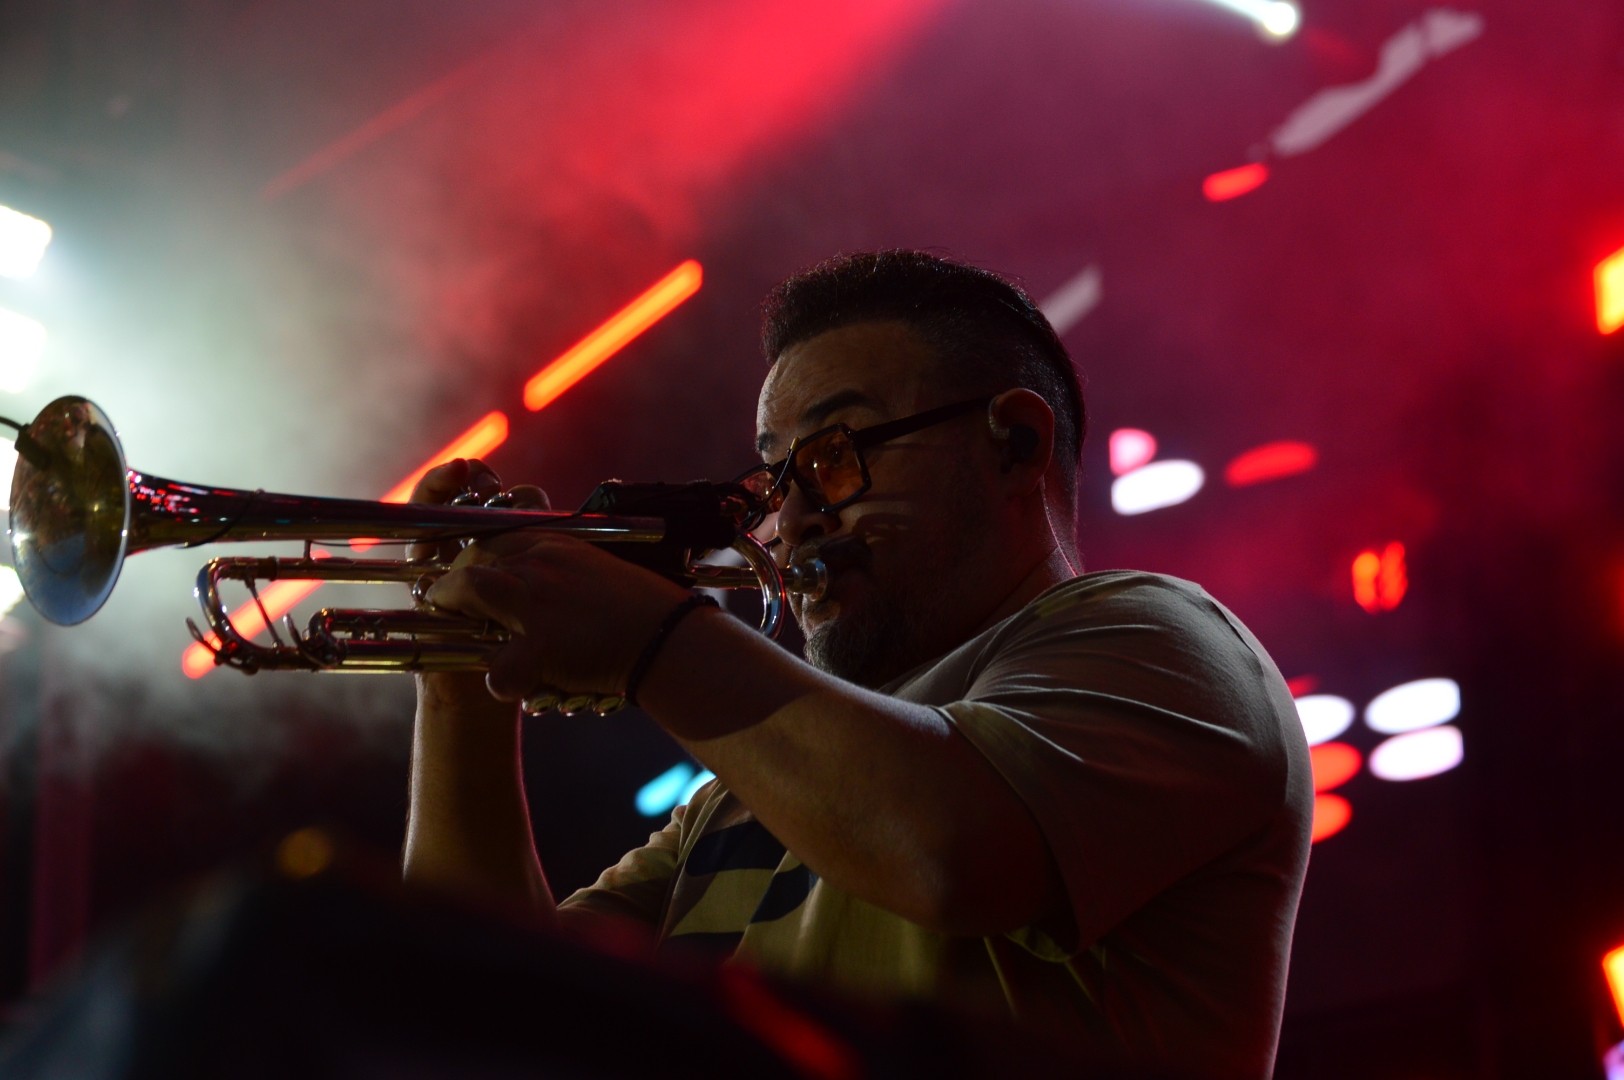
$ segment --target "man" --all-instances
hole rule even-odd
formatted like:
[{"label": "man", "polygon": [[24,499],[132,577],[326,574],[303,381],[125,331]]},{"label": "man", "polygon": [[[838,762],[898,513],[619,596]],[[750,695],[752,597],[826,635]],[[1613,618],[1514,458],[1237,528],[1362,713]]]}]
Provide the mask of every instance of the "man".
[{"label": "man", "polygon": [[[563,921],[616,914],[655,927],[663,945],[710,945],[763,968],[877,995],[912,994],[993,1006],[1064,1033],[1100,1063],[1172,1074],[1265,1078],[1272,1071],[1293,919],[1307,860],[1312,791],[1307,748],[1285,682],[1253,635],[1197,585],[1139,572],[1082,573],[1075,540],[1077,474],[1084,419],[1079,381],[1057,336],[1023,293],[990,273],[911,251],[841,257],[784,282],[769,298],[764,339],[770,368],[758,405],[759,449],[777,481],[779,550],[791,561],[822,557],[833,573],[827,598],[796,604],[809,662],[797,659],[718,610],[691,607],[685,589],[580,542],[531,533],[489,545],[495,561],[450,572],[428,594],[439,607],[498,620],[516,635],[487,676],[435,675],[421,678],[405,871],[408,880],[486,890]],[[610,695],[633,681],[640,706],[717,776],[659,834],[556,908],[533,848],[521,783],[514,702],[542,686]],[[454,463],[425,478],[421,499],[499,487],[480,463]]]}]

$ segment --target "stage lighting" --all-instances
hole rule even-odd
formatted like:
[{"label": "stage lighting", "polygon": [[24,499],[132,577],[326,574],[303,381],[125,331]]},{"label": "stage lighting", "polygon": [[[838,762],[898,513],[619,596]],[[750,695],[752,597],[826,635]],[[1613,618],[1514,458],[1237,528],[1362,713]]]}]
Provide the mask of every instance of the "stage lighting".
[{"label": "stage lighting", "polygon": [[1203,193],[1210,202],[1226,201],[1248,193],[1264,183],[1270,174],[1267,166],[1261,163],[1255,163],[1211,174],[1203,182]]},{"label": "stage lighting", "polygon": [[1285,0],[1208,0],[1213,3],[1247,17],[1271,40],[1283,41],[1295,34],[1301,23],[1301,13],[1296,5]]},{"label": "stage lighting", "polygon": [[1395,542],[1387,545],[1380,554],[1372,550],[1361,552],[1354,560],[1351,567],[1353,595],[1358,604],[1372,614],[1394,609],[1399,605],[1407,591],[1408,582],[1404,545]]},{"label": "stage lighting", "polygon": [[1320,794],[1315,797],[1311,834],[1311,842],[1316,843],[1333,835],[1342,830],[1351,821],[1351,805],[1347,799],[1335,794]]},{"label": "stage lighting", "polygon": [[1256,447],[1234,458],[1225,468],[1225,480],[1231,486],[1245,486],[1298,474],[1312,469],[1317,463],[1318,455],[1315,447],[1307,443],[1294,441],[1278,441]]},{"label": "stage lighting", "polygon": [[47,222],[0,205],[0,276],[12,278],[24,278],[32,275],[52,238],[52,229]]},{"label": "stage lighting", "polygon": [[1154,459],[1157,448],[1156,440],[1150,433],[1137,429],[1128,428],[1113,431],[1109,437],[1108,444],[1110,469],[1113,475],[1121,476],[1147,464]]},{"label": "stage lighting", "polygon": [[1120,515],[1135,515],[1183,503],[1195,495],[1204,484],[1204,472],[1197,463],[1181,460],[1168,460],[1149,464],[1118,477],[1111,487],[1112,508]]},{"label": "stage lighting", "polygon": [[716,777],[710,770],[696,770],[690,763],[682,762],[656,777],[640,788],[635,797],[635,807],[645,817],[656,817],[668,813],[676,807],[687,803],[700,788]]},{"label": "stage lighting", "polygon": [[1603,957],[1602,966],[1620,1021],[1624,1024],[1624,944],[1611,950]]},{"label": "stage lighting", "polygon": [[1332,742],[1312,747],[1311,764],[1315,792],[1325,792],[1341,785],[1356,775],[1362,763],[1362,759],[1358,750],[1346,743]]},{"label": "stage lighting", "polygon": [[0,439],[0,511],[9,511],[10,481],[14,474],[18,455],[12,442],[8,440]]},{"label": "stage lighting", "polygon": [[8,614],[25,595],[20,579],[15,570],[10,567],[0,566],[0,617]]},{"label": "stage lighting", "polygon": [[1295,698],[1295,705],[1309,745],[1314,746],[1328,741],[1343,733],[1352,723],[1355,716],[1355,709],[1352,703],[1341,697],[1317,694]]},{"label": "stage lighting", "polygon": [[698,291],[703,279],[701,264],[687,259],[624,308],[532,377],[524,386],[523,399],[528,410],[539,411]]},{"label": "stage lighting", "polygon": [[1594,272],[1598,331],[1604,335],[1612,334],[1624,326],[1624,247],[1597,264]]},{"label": "stage lighting", "polygon": [[1376,747],[1370,755],[1369,766],[1371,773],[1381,779],[1392,781],[1412,781],[1437,775],[1455,768],[1463,759],[1463,741],[1461,732],[1453,726],[1445,725],[1393,736]]},{"label": "stage lighting", "polygon": [[1452,680],[1444,678],[1429,678],[1398,685],[1384,692],[1370,702],[1365,711],[1366,724],[1373,730],[1385,734],[1395,734],[1415,731],[1445,723],[1459,715],[1461,705],[1459,685]]},{"label": "stage lighting", "polygon": [[644,785],[636,794],[634,802],[638,812],[647,817],[655,817],[668,812],[681,802],[681,795],[695,774],[695,768],[688,762],[680,762]]},{"label": "stage lighting", "polygon": [[0,391],[19,393],[24,389],[36,370],[45,348],[47,333],[42,323],[0,307]]}]

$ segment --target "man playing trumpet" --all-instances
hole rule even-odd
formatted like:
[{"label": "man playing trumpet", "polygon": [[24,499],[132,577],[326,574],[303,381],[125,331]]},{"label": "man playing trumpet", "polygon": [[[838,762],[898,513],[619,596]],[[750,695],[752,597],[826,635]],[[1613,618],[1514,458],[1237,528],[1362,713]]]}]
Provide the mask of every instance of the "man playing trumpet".
[{"label": "man playing trumpet", "polygon": [[[488,561],[447,572],[428,594],[438,608],[496,620],[514,635],[485,676],[420,675],[405,877],[500,895],[561,923],[613,915],[646,923],[664,945],[708,945],[763,968],[872,994],[919,995],[993,1007],[1064,1033],[1100,1063],[1178,1074],[1266,1078],[1272,1070],[1295,910],[1307,861],[1312,791],[1307,749],[1286,684],[1255,637],[1197,585],[1129,570],[1083,574],[1075,537],[1077,476],[1085,416],[1078,379],[1061,342],[1024,293],[989,273],[912,251],[840,257],[784,282],[768,298],[764,342],[770,367],[758,403],[759,487],[776,511],[777,552],[791,563],[820,557],[831,571],[826,597],[794,602],[807,642],[805,662],[666,579],[572,538],[529,531],[486,544]],[[589,888],[555,901],[534,850],[520,773],[517,702],[545,686],[605,696],[631,691],[638,705],[718,777]],[[454,462],[425,476],[415,498],[432,502],[501,486],[481,462]]]}]

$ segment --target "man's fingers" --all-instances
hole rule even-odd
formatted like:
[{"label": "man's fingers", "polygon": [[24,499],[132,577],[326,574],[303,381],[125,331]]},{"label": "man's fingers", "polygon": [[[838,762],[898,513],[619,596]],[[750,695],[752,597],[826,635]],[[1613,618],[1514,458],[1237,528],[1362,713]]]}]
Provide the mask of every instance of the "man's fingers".
[{"label": "man's fingers", "polygon": [[495,698],[506,701],[522,700],[541,687],[545,681],[539,673],[537,660],[532,643],[525,638],[518,638],[505,646],[494,655],[486,675],[486,687]]},{"label": "man's fingers", "polygon": [[526,601],[527,585],[523,579],[504,570],[489,566],[466,566],[443,575],[429,590],[426,599],[437,608],[475,617],[492,619],[514,634],[522,634],[524,630],[520,612]]},{"label": "man's fingers", "polygon": [[551,510],[550,498],[544,490],[534,485],[518,485],[507,490],[515,508],[538,510]]},{"label": "man's fingers", "polygon": [[459,458],[431,469],[418,481],[409,498],[410,503],[446,504],[463,492],[469,473],[469,461]]}]

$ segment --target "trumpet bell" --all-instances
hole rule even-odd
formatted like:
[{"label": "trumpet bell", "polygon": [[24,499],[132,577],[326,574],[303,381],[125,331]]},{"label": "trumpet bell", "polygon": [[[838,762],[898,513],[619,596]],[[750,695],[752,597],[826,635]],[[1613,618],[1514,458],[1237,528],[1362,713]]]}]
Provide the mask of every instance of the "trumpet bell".
[{"label": "trumpet bell", "polygon": [[50,403],[17,437],[18,457],[12,483],[9,520],[15,569],[30,602],[49,622],[71,626],[87,620],[103,605],[116,584],[126,552],[131,503],[125,458],[111,422],[98,406],[83,397],[67,396]]}]

